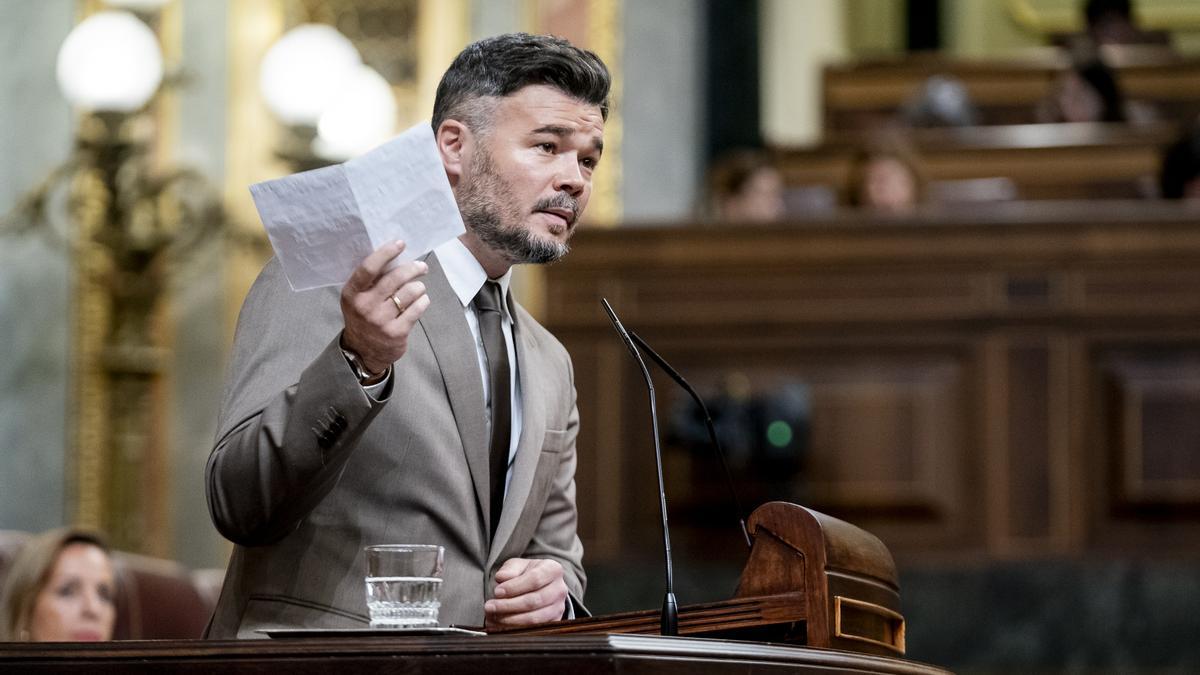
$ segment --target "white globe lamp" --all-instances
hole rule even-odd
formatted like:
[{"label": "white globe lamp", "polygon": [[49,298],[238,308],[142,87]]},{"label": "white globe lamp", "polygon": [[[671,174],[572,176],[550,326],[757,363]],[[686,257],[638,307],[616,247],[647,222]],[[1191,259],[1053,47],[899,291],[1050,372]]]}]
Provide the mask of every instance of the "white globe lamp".
[{"label": "white globe lamp", "polygon": [[335,97],[332,104],[322,115],[318,124],[318,135],[313,144],[313,151],[323,158],[340,161],[354,157],[371,149],[394,135],[396,126],[397,106],[394,94],[389,84],[377,71],[366,65],[361,65]]},{"label": "white globe lamp", "polygon": [[91,111],[129,113],[142,108],[160,86],[163,74],[162,54],[155,35],[146,24],[132,14],[122,11],[102,11],[92,15],[77,25],[65,39],[59,51],[56,70],[58,82],[64,97],[74,105]]},{"label": "white globe lamp", "polygon": [[333,101],[337,93],[361,65],[361,58],[351,41],[330,26],[318,24],[304,24],[291,30],[279,39],[268,51],[263,61],[260,73],[260,88],[267,105],[283,124],[315,127],[321,116]]}]

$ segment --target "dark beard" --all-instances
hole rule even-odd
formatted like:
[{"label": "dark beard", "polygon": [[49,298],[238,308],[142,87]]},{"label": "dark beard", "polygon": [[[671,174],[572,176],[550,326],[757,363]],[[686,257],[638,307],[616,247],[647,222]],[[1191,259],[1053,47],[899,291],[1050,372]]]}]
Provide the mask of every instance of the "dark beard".
[{"label": "dark beard", "polygon": [[[481,143],[471,163],[471,180],[462,184],[458,201],[464,224],[483,244],[502,255],[512,264],[526,263],[539,264],[554,263],[569,252],[568,243],[538,238],[520,225],[524,215],[514,206],[501,200],[512,191],[507,181],[495,171],[490,155]],[[540,200],[534,210],[561,207],[577,212],[577,202],[568,195],[561,193],[552,198]]]}]

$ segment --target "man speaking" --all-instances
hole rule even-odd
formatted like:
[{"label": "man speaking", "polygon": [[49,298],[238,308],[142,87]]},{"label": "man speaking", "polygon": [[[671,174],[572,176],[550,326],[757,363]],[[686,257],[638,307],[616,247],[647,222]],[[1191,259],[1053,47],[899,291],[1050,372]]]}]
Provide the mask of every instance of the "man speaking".
[{"label": "man speaking", "polygon": [[363,546],[384,543],[438,543],[446,548],[440,623],[496,626],[541,623],[581,612],[585,585],[574,492],[578,419],[570,356],[509,294],[511,265],[560,259],[591,193],[592,175],[601,159],[610,77],[599,57],[557,38],[512,34],[476,41],[456,58],[438,85],[432,120],[436,144],[467,231],[422,259],[389,267],[404,242],[383,245],[365,259],[342,288],[292,292],[276,259],[266,265],[243,305],[214,448],[205,471],[209,509],[219,531],[236,544],[208,638],[262,637],[258,629],[361,627],[369,622],[365,599]]}]

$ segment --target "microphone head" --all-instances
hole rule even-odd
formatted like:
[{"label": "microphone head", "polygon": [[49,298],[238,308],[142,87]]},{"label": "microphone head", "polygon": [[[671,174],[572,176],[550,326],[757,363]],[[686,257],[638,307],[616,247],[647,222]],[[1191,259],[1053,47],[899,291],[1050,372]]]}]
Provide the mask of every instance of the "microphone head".
[{"label": "microphone head", "polygon": [[612,324],[613,329],[617,331],[617,335],[620,335],[620,341],[624,342],[626,348],[642,370],[642,377],[646,378],[646,385],[650,390],[650,395],[654,396],[654,381],[650,379],[650,372],[646,367],[646,363],[642,358],[642,354],[637,351],[637,346],[627,330],[617,317],[617,312],[612,310],[612,305],[608,304],[608,298],[600,298],[600,304],[604,306],[604,310]]},{"label": "microphone head", "polygon": [[601,301],[602,305],[610,321],[620,333],[624,333],[624,328],[607,299],[602,296]]},{"label": "microphone head", "polygon": [[[630,335],[617,316],[607,299],[602,297],[601,301],[606,313],[615,329],[634,358],[641,366],[644,371],[645,367],[637,348]],[[647,380],[649,378],[648,372],[646,373]]]}]

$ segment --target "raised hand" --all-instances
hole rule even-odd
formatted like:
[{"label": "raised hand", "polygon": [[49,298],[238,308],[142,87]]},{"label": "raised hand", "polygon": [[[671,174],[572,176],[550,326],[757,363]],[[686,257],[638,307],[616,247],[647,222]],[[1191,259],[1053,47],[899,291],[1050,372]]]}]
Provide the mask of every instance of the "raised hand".
[{"label": "raised hand", "polygon": [[381,246],[369,255],[354,271],[342,290],[340,303],[345,326],[342,338],[342,347],[357,354],[366,369],[373,373],[382,373],[406,352],[408,335],[430,303],[424,284],[419,280],[428,270],[426,263],[419,261],[402,262],[389,271],[387,265],[404,250],[405,245],[401,240]]}]

